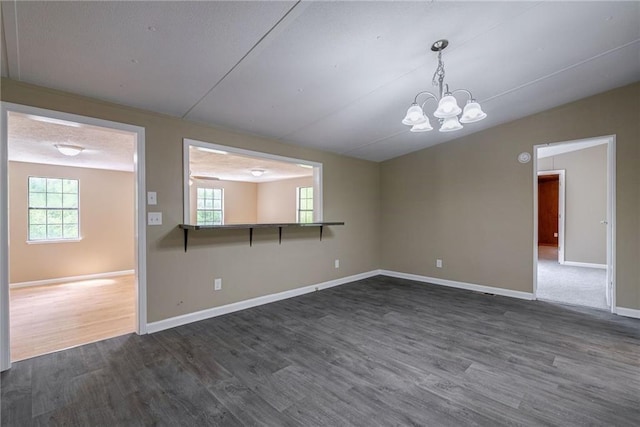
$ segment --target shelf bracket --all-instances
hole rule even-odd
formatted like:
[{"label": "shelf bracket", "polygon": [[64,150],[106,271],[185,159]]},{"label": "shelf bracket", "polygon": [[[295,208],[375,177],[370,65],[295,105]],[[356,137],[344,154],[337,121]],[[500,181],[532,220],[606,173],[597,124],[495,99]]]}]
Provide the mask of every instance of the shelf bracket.
[{"label": "shelf bracket", "polygon": [[281,244],[282,238],[282,227],[278,227],[279,229],[279,244]]},{"label": "shelf bracket", "polygon": [[323,231],[323,227],[322,225],[318,228],[320,228],[320,241],[322,241]]},{"label": "shelf bracket", "polygon": [[252,246],[253,236],[253,228],[249,228],[249,233],[250,247]]},{"label": "shelf bracket", "polygon": [[184,239],[184,249],[185,253],[187,252],[188,240],[188,229],[184,228],[186,229],[183,229]]}]

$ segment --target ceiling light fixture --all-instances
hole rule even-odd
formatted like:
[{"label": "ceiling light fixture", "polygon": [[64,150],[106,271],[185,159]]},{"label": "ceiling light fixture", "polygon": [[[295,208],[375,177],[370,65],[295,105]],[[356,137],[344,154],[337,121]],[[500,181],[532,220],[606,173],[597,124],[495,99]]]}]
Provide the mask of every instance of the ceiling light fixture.
[{"label": "ceiling light fixture", "polygon": [[253,169],[249,172],[255,177],[259,177],[263,175],[266,171],[262,169]]},{"label": "ceiling light fixture", "polygon": [[[432,85],[439,88],[438,96],[428,91],[418,92],[401,123],[411,126],[411,132],[425,132],[433,129],[427,116],[424,112],[424,106],[428,100],[433,99],[438,102],[438,107],[433,114],[440,122],[440,132],[452,132],[463,128],[462,123],[473,123],[484,119],[487,115],[482,110],[480,105],[475,99],[469,90],[463,89],[449,90],[449,85],[444,83],[445,74],[444,63],[442,59],[442,52],[448,45],[448,40],[443,39],[437,41],[431,46],[431,50],[438,53],[438,65],[432,79]],[[458,106],[456,98],[452,95],[462,91],[467,94],[469,98],[463,110]],[[418,99],[424,95],[428,96],[420,106]]]},{"label": "ceiling light fixture", "polygon": [[66,156],[72,156],[70,157],[76,156],[81,153],[84,149],[84,147],[74,145],[66,144],[54,144],[60,153]]}]

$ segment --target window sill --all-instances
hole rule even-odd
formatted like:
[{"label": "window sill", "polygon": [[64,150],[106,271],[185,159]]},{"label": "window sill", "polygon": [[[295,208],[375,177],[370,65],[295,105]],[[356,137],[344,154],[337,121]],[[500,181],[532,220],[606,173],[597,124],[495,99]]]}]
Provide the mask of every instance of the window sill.
[{"label": "window sill", "polygon": [[46,240],[36,240],[32,241],[28,240],[25,242],[30,245],[35,244],[33,245],[47,244],[68,243],[77,243],[83,241],[82,236],[81,238],[75,239],[68,239]]}]

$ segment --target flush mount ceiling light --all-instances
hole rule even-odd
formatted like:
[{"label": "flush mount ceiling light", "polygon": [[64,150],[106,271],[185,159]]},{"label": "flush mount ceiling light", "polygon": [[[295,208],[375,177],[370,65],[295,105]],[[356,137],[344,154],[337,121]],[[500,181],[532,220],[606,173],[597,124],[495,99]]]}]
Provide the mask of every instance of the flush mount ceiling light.
[{"label": "flush mount ceiling light", "polygon": [[[433,99],[439,104],[433,115],[440,121],[440,132],[452,132],[463,128],[462,123],[473,123],[484,119],[487,115],[482,110],[480,105],[474,98],[470,91],[463,89],[449,90],[449,85],[444,83],[445,73],[444,64],[442,60],[442,51],[449,45],[446,39],[436,41],[431,47],[431,51],[438,52],[438,65],[432,79],[432,85],[439,88],[438,96],[428,91],[419,91],[401,123],[411,126],[411,132],[425,132],[433,129],[427,116],[424,112],[424,106],[428,100]],[[463,110],[458,105],[456,99],[453,95],[459,92],[466,93],[469,99]],[[422,104],[418,105],[418,98],[426,96]]]},{"label": "flush mount ceiling light", "polygon": [[81,153],[84,149],[84,147],[74,145],[66,144],[54,144],[60,153],[66,156],[76,156]]},{"label": "flush mount ceiling light", "polygon": [[255,177],[259,177],[263,175],[266,171],[262,169],[253,169],[249,172]]}]

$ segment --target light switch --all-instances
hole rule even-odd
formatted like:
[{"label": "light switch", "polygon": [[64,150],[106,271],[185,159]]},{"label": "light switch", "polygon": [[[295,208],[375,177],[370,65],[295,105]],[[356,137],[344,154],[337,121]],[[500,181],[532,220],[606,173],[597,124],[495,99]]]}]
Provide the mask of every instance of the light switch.
[{"label": "light switch", "polygon": [[151,192],[151,191],[147,193],[147,201],[148,205],[157,205],[157,193],[155,192]]},{"label": "light switch", "polygon": [[148,212],[148,225],[162,225],[162,212]]}]

